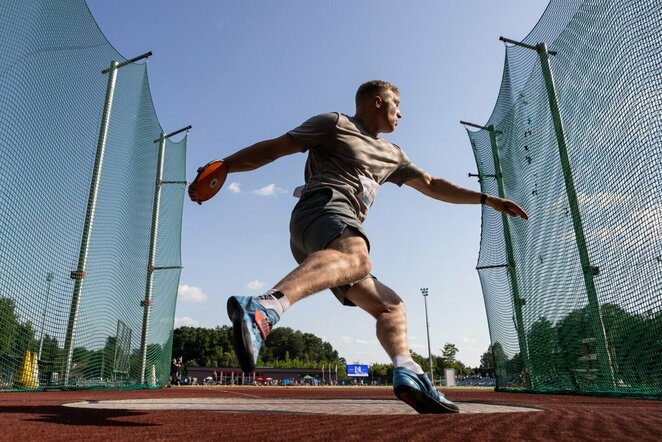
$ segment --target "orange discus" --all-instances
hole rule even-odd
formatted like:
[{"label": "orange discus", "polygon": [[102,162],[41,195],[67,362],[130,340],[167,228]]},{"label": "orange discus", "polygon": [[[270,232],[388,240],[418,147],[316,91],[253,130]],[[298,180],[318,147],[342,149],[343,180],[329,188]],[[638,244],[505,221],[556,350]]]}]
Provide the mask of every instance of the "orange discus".
[{"label": "orange discus", "polygon": [[192,201],[200,204],[210,199],[218,193],[222,187],[226,179],[228,172],[227,164],[222,160],[215,160],[198,169],[198,173],[195,179],[190,185],[188,189],[189,196]]}]

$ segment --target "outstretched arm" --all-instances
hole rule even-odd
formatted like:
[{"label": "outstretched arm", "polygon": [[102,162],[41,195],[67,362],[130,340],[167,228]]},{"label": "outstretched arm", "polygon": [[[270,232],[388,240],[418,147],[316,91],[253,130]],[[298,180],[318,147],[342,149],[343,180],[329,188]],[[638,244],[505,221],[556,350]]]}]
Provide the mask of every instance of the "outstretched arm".
[{"label": "outstretched arm", "polygon": [[191,201],[201,204],[216,195],[223,185],[228,173],[254,170],[283,156],[303,151],[288,133],[276,138],[259,142],[238,151],[223,160],[215,160],[198,169],[198,173],[195,179],[188,187],[188,193]]},{"label": "outstretched arm", "polygon": [[276,138],[259,142],[240,150],[224,159],[229,173],[249,171],[259,168],[283,156],[303,151],[288,133]]},{"label": "outstretched arm", "polygon": [[[426,173],[404,183],[429,197],[442,201],[457,204],[480,204],[482,193],[471,190],[457,185],[441,178],[435,178]],[[520,207],[515,203],[509,200],[490,195],[486,195],[484,203],[498,211],[506,213],[511,216],[519,216],[524,219],[528,219],[528,214]]]}]

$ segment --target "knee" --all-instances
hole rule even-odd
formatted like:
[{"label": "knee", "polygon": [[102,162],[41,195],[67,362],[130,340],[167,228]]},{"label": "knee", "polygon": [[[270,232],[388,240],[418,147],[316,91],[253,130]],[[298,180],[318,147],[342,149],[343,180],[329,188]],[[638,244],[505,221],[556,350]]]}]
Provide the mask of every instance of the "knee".
[{"label": "knee", "polygon": [[369,256],[367,252],[357,252],[352,255],[351,265],[353,271],[356,275],[357,280],[364,278],[370,274],[371,268],[371,261]]},{"label": "knee", "polygon": [[399,318],[406,319],[406,309],[403,300],[391,289],[384,287],[380,293],[380,306],[379,304],[380,315],[385,315],[392,318]]},{"label": "knee", "polygon": [[378,323],[378,329],[381,326],[384,330],[401,331],[406,329],[406,312],[404,304],[401,300],[400,302],[383,302],[380,308],[381,311],[375,315]]},{"label": "knee", "polygon": [[395,295],[395,297],[391,299],[384,303],[383,308],[383,312],[387,314],[392,316],[406,318],[406,311],[404,303],[399,296]]}]

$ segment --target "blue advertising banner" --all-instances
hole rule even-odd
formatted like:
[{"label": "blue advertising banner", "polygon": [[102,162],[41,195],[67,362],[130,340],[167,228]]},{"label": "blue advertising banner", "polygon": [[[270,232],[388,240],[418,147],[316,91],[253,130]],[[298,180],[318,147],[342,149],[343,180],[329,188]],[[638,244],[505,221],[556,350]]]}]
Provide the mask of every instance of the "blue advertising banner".
[{"label": "blue advertising banner", "polygon": [[367,377],[369,376],[368,371],[368,365],[347,365],[347,376],[352,377]]}]

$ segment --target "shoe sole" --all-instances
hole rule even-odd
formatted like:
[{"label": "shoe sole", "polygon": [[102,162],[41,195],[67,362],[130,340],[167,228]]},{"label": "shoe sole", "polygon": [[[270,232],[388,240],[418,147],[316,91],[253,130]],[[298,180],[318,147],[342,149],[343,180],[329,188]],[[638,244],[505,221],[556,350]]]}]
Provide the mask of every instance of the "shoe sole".
[{"label": "shoe sole", "polygon": [[245,311],[242,305],[233,296],[227,300],[227,309],[228,315],[233,325],[233,341],[235,353],[239,361],[240,367],[244,373],[250,373],[255,370],[255,365],[253,361],[253,352],[251,336],[248,324],[244,321]]},{"label": "shoe sole", "polygon": [[397,398],[408,404],[420,414],[459,413],[459,409],[438,402],[419,390],[406,385],[401,385],[394,388],[394,392]]}]

